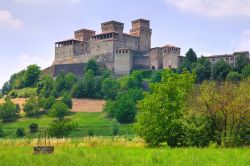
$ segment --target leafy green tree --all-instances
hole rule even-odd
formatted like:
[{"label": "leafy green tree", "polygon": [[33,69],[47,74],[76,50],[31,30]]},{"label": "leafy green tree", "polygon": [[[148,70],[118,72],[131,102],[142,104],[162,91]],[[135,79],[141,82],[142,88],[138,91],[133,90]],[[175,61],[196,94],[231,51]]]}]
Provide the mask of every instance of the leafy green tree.
[{"label": "leafy green tree", "polygon": [[86,95],[86,90],[84,84],[82,80],[79,80],[81,81],[77,81],[79,82],[73,86],[71,93],[73,97],[78,98],[84,98]]},{"label": "leafy green tree", "polygon": [[57,117],[59,120],[63,120],[65,116],[69,114],[70,113],[69,109],[66,104],[65,104],[61,101],[57,101],[52,107],[49,111],[49,114],[53,116],[53,117]]},{"label": "leafy green tree", "polygon": [[50,108],[51,110],[52,104],[53,106],[56,101],[57,100],[53,97],[55,96],[51,96],[48,98],[39,98],[38,100],[38,104],[39,108],[41,108],[45,110],[43,111],[48,111]]},{"label": "leafy green tree", "polygon": [[66,93],[62,96],[61,100],[63,103],[67,105],[69,109],[72,109],[73,104],[72,97],[67,93]]},{"label": "leafy green tree", "polygon": [[12,102],[13,101],[8,100],[6,102],[0,105],[0,120],[1,118],[3,122],[7,122],[12,121],[17,119],[19,115],[19,112],[16,105]]},{"label": "leafy green tree", "polygon": [[35,65],[31,65],[27,67],[27,70],[24,75],[24,83],[25,87],[33,86],[39,81],[40,73],[41,75],[41,70],[39,66]]},{"label": "leafy green tree", "polygon": [[247,58],[244,54],[240,54],[236,56],[235,68],[238,73],[240,73],[244,67],[248,65],[249,60]]},{"label": "leafy green tree", "polygon": [[89,60],[87,63],[85,70],[85,72],[88,72],[88,70],[92,70],[94,73],[94,75],[96,75],[100,74],[100,70],[95,60]]},{"label": "leafy green tree", "polygon": [[226,80],[227,74],[231,72],[232,70],[231,66],[223,60],[218,61],[216,64],[215,63],[212,67],[212,79],[218,81],[222,81]]},{"label": "leafy green tree", "polygon": [[185,57],[187,61],[191,62],[192,63],[196,63],[197,61],[197,55],[191,47],[186,54],[186,57]]},{"label": "leafy green tree", "polygon": [[108,100],[105,105],[104,110],[105,114],[106,112],[108,116],[114,118],[115,116],[116,111],[115,102],[111,100]]},{"label": "leafy green tree", "polygon": [[237,72],[231,71],[233,72],[228,73],[226,80],[232,82],[237,83],[241,81],[242,79],[242,75]]},{"label": "leafy green tree", "polygon": [[22,128],[18,127],[16,131],[16,135],[17,137],[21,137],[25,136],[25,132],[24,128]]},{"label": "leafy green tree", "polygon": [[65,87],[66,91],[70,91],[74,85],[75,84],[77,83],[77,77],[72,73],[68,73],[68,75],[67,73],[65,77],[66,81],[66,86]]},{"label": "leafy green tree", "polygon": [[64,93],[67,89],[67,87],[66,76],[64,72],[62,72],[58,75],[57,76],[55,80],[54,96],[57,97],[61,95],[61,93]]},{"label": "leafy green tree", "polygon": [[183,115],[185,106],[185,101],[189,92],[192,88],[194,83],[195,76],[189,73],[177,74],[170,70],[165,70],[162,75],[162,82],[156,83],[151,84],[151,88],[152,92],[146,94],[142,100],[137,104],[139,113],[137,121],[136,128],[137,133],[148,143],[151,145],[159,145],[160,143],[167,142],[169,146],[182,146],[184,140],[181,138],[184,136],[184,132],[182,128],[181,119]]},{"label": "leafy green tree", "polygon": [[102,93],[104,94],[104,98],[106,99],[110,99],[114,100],[118,92],[120,87],[119,82],[117,82],[117,81],[110,78],[106,78],[102,83]]},{"label": "leafy green tree", "polygon": [[64,120],[57,120],[53,121],[50,125],[50,126],[48,130],[50,136],[53,137],[59,138],[68,137],[72,131],[74,131],[77,127],[77,125],[75,124],[69,123],[68,121]]},{"label": "leafy green tree", "polygon": [[163,73],[160,71],[154,71],[150,79],[151,82],[153,83],[160,82],[162,78],[161,74]]},{"label": "leafy green tree", "polygon": [[133,71],[131,75],[129,77],[127,85],[128,89],[133,88],[140,88],[142,87],[143,77],[143,72],[141,71],[136,71],[138,70],[134,71]]},{"label": "leafy green tree", "polygon": [[23,110],[26,114],[26,116],[35,116],[39,114],[39,108],[37,100],[35,97],[32,97],[28,99],[25,103],[23,107]]},{"label": "leafy green tree", "polygon": [[2,88],[2,95],[7,95],[11,90],[11,86],[9,82],[10,81],[6,82],[5,82]]},{"label": "leafy green tree", "polygon": [[211,64],[205,57],[201,57],[200,59],[199,57],[196,67],[194,69],[195,72],[197,77],[196,78],[198,83],[200,83],[205,80],[209,80],[211,77]]},{"label": "leafy green tree", "polygon": [[241,72],[244,78],[249,77],[250,75],[250,64],[247,65],[243,68]]},{"label": "leafy green tree", "polygon": [[54,86],[54,81],[52,77],[48,75],[46,75],[42,77],[41,82],[40,80],[37,86],[37,94],[42,97],[46,97],[46,98],[50,96],[52,94]]},{"label": "leafy green tree", "polygon": [[94,73],[91,69],[89,70],[85,73],[83,82],[84,88],[86,92],[86,97],[91,98],[93,98],[95,94],[96,90],[95,92],[95,84]]}]

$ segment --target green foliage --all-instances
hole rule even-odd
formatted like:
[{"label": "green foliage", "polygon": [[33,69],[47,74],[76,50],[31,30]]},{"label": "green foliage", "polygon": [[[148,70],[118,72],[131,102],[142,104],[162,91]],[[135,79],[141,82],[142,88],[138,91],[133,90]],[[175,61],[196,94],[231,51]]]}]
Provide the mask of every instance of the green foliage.
[{"label": "green foliage", "polygon": [[8,100],[5,103],[1,104],[0,105],[0,118],[3,122],[7,122],[12,121],[17,119],[19,115],[19,111],[17,107],[12,101]]},{"label": "green foliage", "polygon": [[145,95],[144,99],[141,100],[138,105],[139,113],[138,117],[138,121],[136,125],[136,130],[139,135],[148,143],[152,145],[159,145],[160,143],[167,142],[171,146],[179,146],[183,143],[182,139],[184,131],[182,130],[181,125],[180,119],[182,118],[184,110],[185,100],[193,85],[195,76],[192,74],[187,73],[181,74],[177,74],[170,70],[165,70],[162,75],[162,82],[156,83],[151,84],[152,92]]},{"label": "green foliage", "polygon": [[61,101],[57,101],[56,103],[55,101],[55,105],[54,103],[52,107],[49,111],[49,114],[53,116],[54,117],[56,117],[60,120],[64,119],[64,117],[70,113],[69,110],[69,109],[66,104],[65,104]]},{"label": "green foliage", "polygon": [[244,67],[248,65],[248,61],[249,61],[247,57],[243,54],[240,54],[236,56],[235,67],[236,71],[240,73]]},{"label": "green foliage", "polygon": [[33,123],[29,125],[30,132],[33,133],[37,132],[38,130],[38,124],[37,123]]},{"label": "green foliage", "polygon": [[69,123],[68,121],[64,120],[57,120],[53,121],[50,125],[50,126],[48,130],[50,136],[53,137],[59,138],[68,137],[71,132],[75,130],[76,130],[77,126],[76,124]]},{"label": "green foliage", "polygon": [[218,81],[222,81],[226,80],[227,74],[231,72],[232,70],[231,66],[226,62],[223,60],[218,61],[216,64],[215,63],[212,67],[212,71],[211,76],[212,74],[212,79]]},{"label": "green foliage", "polygon": [[153,83],[160,82],[162,78],[161,73],[162,75],[162,71],[154,71],[150,79],[151,82]]},{"label": "green foliage", "polygon": [[143,75],[142,71],[136,71],[138,70],[134,71],[133,71],[131,75],[129,77],[127,84],[128,89],[133,88],[140,88],[142,87]]},{"label": "green foliage", "polygon": [[87,131],[87,135],[91,137],[95,136],[94,135],[94,133],[93,129],[88,129]]},{"label": "green foliage", "polygon": [[186,57],[185,57],[187,61],[191,62],[192,63],[196,63],[197,61],[197,56],[193,49],[191,47],[186,54]]},{"label": "green foliage", "polygon": [[27,71],[25,72],[23,80],[24,80],[24,86],[27,87],[34,86],[39,80],[39,79],[41,72],[40,67],[36,65],[31,65],[27,67]]},{"label": "green foliage", "polygon": [[73,104],[72,97],[67,93],[66,93],[62,96],[61,101],[65,104],[66,104],[69,109],[72,109]]},{"label": "green foliage", "polygon": [[94,75],[96,75],[100,74],[100,70],[98,66],[95,61],[96,60],[89,60],[87,63],[85,70],[85,72],[88,72],[88,70],[92,70],[94,73]]},{"label": "green foliage", "polygon": [[94,71],[93,71],[90,69],[85,73],[83,83],[85,91],[86,97],[91,98],[93,98],[95,94],[96,90],[95,92],[95,82],[94,75]]},{"label": "green foliage", "polygon": [[111,124],[112,134],[114,136],[118,135],[119,131],[119,124],[116,119],[113,119]]},{"label": "green foliage", "polygon": [[84,98],[86,95],[85,88],[84,84],[82,80],[81,80],[75,85],[74,86],[72,89],[72,92],[71,93],[73,97],[78,98]]},{"label": "green foliage", "polygon": [[232,82],[237,83],[241,81],[242,79],[242,75],[237,72],[231,71],[233,72],[228,73],[226,80]]},{"label": "green foliage", "polygon": [[49,111],[47,110],[51,109],[52,105],[56,102],[56,98],[55,100],[54,96],[50,96],[49,98],[39,98],[38,100],[38,104],[39,108],[45,109],[43,110],[45,111]]},{"label": "green foliage", "polygon": [[17,137],[21,137],[25,136],[25,132],[24,128],[22,128],[18,127],[16,131],[16,135]]},{"label": "green foliage", "polygon": [[200,83],[204,81],[205,80],[209,80],[211,77],[211,63],[204,57],[200,57],[202,58],[199,58],[195,68],[194,69],[194,70],[196,74],[196,78],[198,83]]},{"label": "green foliage", "polygon": [[116,110],[115,103],[114,101],[110,100],[109,99],[106,103],[103,111],[106,113],[108,113],[106,114],[110,117],[115,117]]},{"label": "green foliage", "polygon": [[28,99],[25,103],[23,107],[23,110],[26,114],[26,116],[37,116],[40,112],[37,99],[34,97],[32,97]]},{"label": "green foliage", "polygon": [[26,98],[36,96],[37,92],[36,93],[36,88],[32,88],[28,87],[29,88],[17,89],[17,90],[15,89],[11,90],[8,95],[9,96],[11,97],[9,98]]},{"label": "green foliage", "polygon": [[243,68],[241,74],[242,72],[243,77],[245,78],[250,76],[250,64],[247,65]]},{"label": "green foliage", "polygon": [[41,82],[40,80],[37,86],[37,94],[42,97],[46,97],[46,98],[50,96],[52,94],[54,86],[54,81],[52,77],[48,75],[46,75],[42,77]]},{"label": "green foliage", "polygon": [[2,125],[0,125],[0,138],[4,137],[4,131]]},{"label": "green foliage", "polygon": [[117,81],[110,78],[106,78],[102,83],[102,93],[104,94],[104,98],[106,99],[110,99],[114,100],[117,95],[118,92],[120,87],[119,82],[117,82]]},{"label": "green foliage", "polygon": [[2,88],[2,90],[1,94],[3,95],[7,95],[11,90],[11,86],[9,82],[10,81],[6,82],[5,82]]}]

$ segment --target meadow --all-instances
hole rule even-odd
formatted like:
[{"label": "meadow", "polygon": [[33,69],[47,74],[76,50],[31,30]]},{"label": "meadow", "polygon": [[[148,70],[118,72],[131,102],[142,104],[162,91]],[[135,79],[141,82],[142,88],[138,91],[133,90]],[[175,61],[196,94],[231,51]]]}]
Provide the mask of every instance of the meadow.
[{"label": "meadow", "polygon": [[117,165],[127,166],[134,165],[141,165],[145,166],[150,165],[181,165],[179,166],[205,165],[238,166],[246,166],[250,165],[250,148],[217,148],[213,147],[205,148],[176,148],[172,149],[168,147],[163,147],[153,148],[147,147],[143,140],[137,138],[129,139],[129,140],[122,137],[109,138],[99,137],[84,137],[86,138],[70,139],[55,139],[51,140],[51,144],[55,146],[55,150],[54,154],[46,155],[33,155],[33,145],[35,145],[37,140],[33,139],[19,139],[15,140],[11,139],[6,139],[0,140],[0,165],[7,166],[21,166],[32,165],[36,166],[59,165],[72,165],[76,166],[89,165],[110,165],[108,166]]},{"label": "meadow", "polygon": [[[80,137],[87,136],[90,131],[93,135],[98,136],[110,136],[112,135],[111,124],[112,123],[111,119],[107,118],[104,112],[93,112],[89,113],[85,112],[76,112],[78,113],[74,113],[70,114],[72,115],[65,117],[71,121],[69,122],[75,123],[78,125],[77,129],[70,134],[70,137]],[[6,123],[3,125],[4,135],[5,133],[5,138],[16,138],[16,130],[19,126],[20,127],[25,129],[26,136],[24,137],[29,138],[37,138],[39,132],[33,134],[29,132],[29,125],[33,123],[37,123],[39,127],[39,130],[46,130],[49,126],[49,125],[55,118],[45,115],[43,115],[39,117],[34,117],[32,118],[23,116],[15,121],[13,122]],[[134,124],[121,124],[120,126],[119,135],[132,135],[134,134],[133,125]]]}]

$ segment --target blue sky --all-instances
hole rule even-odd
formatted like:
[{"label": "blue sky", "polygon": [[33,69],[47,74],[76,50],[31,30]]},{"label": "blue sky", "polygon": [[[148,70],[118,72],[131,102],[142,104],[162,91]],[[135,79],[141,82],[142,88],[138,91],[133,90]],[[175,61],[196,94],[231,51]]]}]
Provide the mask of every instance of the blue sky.
[{"label": "blue sky", "polygon": [[63,39],[73,37],[73,31],[82,28],[93,29],[100,33],[100,23],[111,20],[115,20],[125,23],[125,32],[128,32],[131,26],[131,21],[138,18],[150,19],[153,31],[152,38],[152,46],[162,46],[166,44],[172,44],[181,47],[181,54],[184,55],[188,48],[192,48],[196,51],[198,55],[206,55],[226,53],[230,53],[234,51],[250,50],[250,0],[125,0],[25,0],[0,0],[0,86],[9,79],[10,75],[25,68],[27,65],[36,63],[43,68],[47,67],[52,64],[54,56],[54,42]]}]

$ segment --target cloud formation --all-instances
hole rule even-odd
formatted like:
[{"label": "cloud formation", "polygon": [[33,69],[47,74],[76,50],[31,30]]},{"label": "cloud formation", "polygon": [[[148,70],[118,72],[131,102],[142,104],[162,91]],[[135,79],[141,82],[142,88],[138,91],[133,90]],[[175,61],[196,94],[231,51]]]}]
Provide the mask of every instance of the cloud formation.
[{"label": "cloud formation", "polygon": [[5,10],[0,10],[0,26],[4,26],[10,28],[17,29],[23,26],[23,24],[21,20],[14,18],[13,17],[11,13],[9,11]]},{"label": "cloud formation", "polygon": [[250,18],[250,0],[165,0],[166,2],[175,6],[180,10],[184,12],[189,12],[210,17],[227,17],[232,16],[241,17],[245,17]]}]

